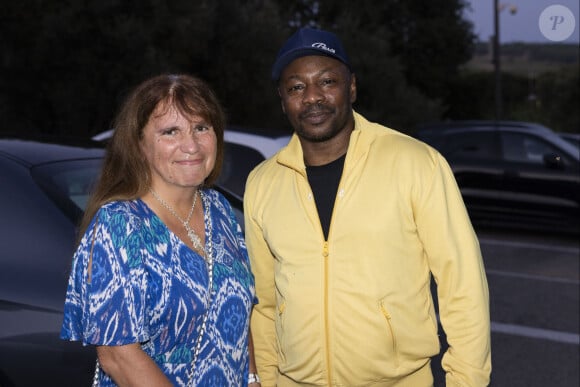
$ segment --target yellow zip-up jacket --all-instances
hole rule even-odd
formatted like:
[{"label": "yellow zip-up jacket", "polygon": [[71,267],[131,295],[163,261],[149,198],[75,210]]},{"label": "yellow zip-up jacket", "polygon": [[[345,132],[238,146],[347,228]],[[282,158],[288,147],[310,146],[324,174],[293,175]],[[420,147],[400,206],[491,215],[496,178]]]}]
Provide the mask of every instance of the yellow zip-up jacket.
[{"label": "yellow zip-up jacket", "polygon": [[328,236],[325,240],[307,177],[300,143],[295,134],[286,147],[254,169],[247,180],[244,202],[246,237],[259,302],[254,308],[251,326],[257,364],[263,386],[397,386],[424,387],[433,385],[429,359],[440,352],[435,309],[430,290],[431,272],[437,284],[439,313],[449,346],[442,360],[448,386],[488,386],[491,369],[489,299],[487,283],[479,246],[452,172],[443,157],[429,146],[398,132],[370,122],[355,112],[355,128],[351,135],[343,172],[336,198]]}]

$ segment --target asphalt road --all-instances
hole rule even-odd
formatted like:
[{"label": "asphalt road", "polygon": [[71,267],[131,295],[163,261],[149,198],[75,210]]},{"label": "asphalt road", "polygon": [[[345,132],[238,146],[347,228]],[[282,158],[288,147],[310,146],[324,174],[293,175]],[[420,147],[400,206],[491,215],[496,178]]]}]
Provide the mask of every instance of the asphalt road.
[{"label": "asphalt road", "polygon": [[[490,291],[490,299],[492,339],[492,387],[579,387],[580,349],[579,322],[580,309],[579,274],[580,249],[578,240],[571,236],[559,236],[544,232],[529,233],[495,230],[478,230]],[[443,375],[437,364],[440,359],[436,358],[433,365],[436,387],[444,386]]]}]

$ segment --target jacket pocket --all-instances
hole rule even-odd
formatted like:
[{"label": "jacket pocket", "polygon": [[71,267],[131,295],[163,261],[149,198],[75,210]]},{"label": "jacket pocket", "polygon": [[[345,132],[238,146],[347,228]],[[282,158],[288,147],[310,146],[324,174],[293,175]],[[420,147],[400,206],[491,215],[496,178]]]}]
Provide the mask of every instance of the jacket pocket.
[{"label": "jacket pocket", "polygon": [[416,305],[390,305],[385,297],[379,301],[381,313],[384,317],[392,342],[392,349],[394,356],[394,360],[398,366],[405,368],[411,363],[420,362],[439,353],[439,341],[437,329],[437,324],[432,315],[429,301],[427,300],[422,304],[418,302]]},{"label": "jacket pocket", "polygon": [[284,325],[286,304],[283,298],[280,303],[277,307],[275,319],[275,325],[277,342],[279,358],[279,363],[282,364],[286,363],[286,355],[284,350],[284,346],[281,344],[285,342],[285,332]]},{"label": "jacket pocket", "polygon": [[385,304],[384,300],[380,300],[380,310],[384,317],[388,332],[390,336],[391,344],[391,348],[393,356],[393,360],[395,367],[399,367],[399,358],[397,348],[397,341],[394,328],[392,322],[392,317],[388,310],[387,306]]}]

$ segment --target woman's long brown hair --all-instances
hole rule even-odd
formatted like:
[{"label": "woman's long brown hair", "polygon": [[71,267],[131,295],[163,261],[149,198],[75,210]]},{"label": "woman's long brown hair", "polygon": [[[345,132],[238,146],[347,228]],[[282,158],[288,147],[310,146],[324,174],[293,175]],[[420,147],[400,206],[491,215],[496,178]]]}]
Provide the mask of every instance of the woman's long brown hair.
[{"label": "woman's long brown hair", "polygon": [[204,186],[211,186],[218,177],[223,163],[224,143],[225,113],[217,97],[208,84],[199,78],[184,74],[176,75],[158,75],[137,86],[122,105],[113,125],[114,133],[108,143],[100,175],[88,201],[79,229],[79,241],[98,210],[103,204],[118,200],[134,200],[144,195],[149,188],[151,176],[150,168],[140,148],[143,131],[156,107],[160,104],[175,108],[186,117],[195,115],[203,117],[213,126],[217,139],[217,155],[214,168],[204,182]]}]

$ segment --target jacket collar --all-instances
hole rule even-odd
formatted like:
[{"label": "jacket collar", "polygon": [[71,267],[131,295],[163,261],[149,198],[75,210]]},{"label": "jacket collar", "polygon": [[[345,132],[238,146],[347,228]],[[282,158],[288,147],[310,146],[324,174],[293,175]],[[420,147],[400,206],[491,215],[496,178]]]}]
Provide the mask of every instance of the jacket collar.
[{"label": "jacket collar", "polygon": [[[373,137],[369,135],[367,128],[371,125],[366,119],[355,111],[353,111],[355,125],[350,137],[345,164],[355,161],[366,154]],[[306,169],[304,161],[302,148],[298,136],[294,132],[288,144],[277,154],[276,159],[278,163],[295,170],[306,177]]]}]

